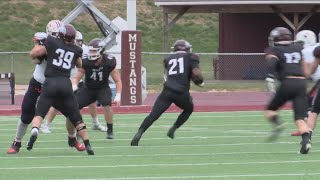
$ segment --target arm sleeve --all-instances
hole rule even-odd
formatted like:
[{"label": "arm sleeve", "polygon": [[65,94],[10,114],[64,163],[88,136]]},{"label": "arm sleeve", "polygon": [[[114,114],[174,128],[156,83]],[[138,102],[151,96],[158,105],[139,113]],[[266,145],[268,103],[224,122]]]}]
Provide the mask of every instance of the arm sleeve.
[{"label": "arm sleeve", "polygon": [[199,56],[195,54],[191,54],[190,58],[191,60],[191,67],[192,69],[197,68],[199,68],[199,62],[200,64],[199,60]]}]

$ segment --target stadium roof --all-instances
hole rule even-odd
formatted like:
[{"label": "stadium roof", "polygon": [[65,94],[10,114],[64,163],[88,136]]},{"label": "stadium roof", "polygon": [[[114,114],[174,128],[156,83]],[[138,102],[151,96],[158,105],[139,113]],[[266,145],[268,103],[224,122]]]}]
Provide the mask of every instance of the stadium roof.
[{"label": "stadium roof", "polygon": [[320,5],[320,0],[277,0],[279,1],[273,0],[215,0],[155,0],[155,5],[162,6],[167,13],[175,13],[180,11],[180,7],[190,7],[188,11],[190,13],[194,12],[197,13],[203,12],[204,13],[212,12],[217,13],[253,13],[257,12],[262,13],[274,13],[274,9],[269,6],[277,6],[283,12],[309,12],[311,8],[317,5]]}]

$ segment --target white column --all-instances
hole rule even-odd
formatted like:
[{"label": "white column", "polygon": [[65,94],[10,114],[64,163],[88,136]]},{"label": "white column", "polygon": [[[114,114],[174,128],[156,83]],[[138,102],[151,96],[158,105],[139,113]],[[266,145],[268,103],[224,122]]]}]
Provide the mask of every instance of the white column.
[{"label": "white column", "polygon": [[136,0],[127,0],[127,18],[128,26],[128,30],[136,30]]}]

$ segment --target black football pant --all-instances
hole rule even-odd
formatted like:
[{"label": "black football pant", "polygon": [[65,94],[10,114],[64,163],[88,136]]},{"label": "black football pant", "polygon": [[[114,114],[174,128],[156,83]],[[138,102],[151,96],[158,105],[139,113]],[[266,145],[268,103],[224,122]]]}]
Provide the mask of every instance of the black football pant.
[{"label": "black football pant", "polygon": [[151,112],[144,120],[139,129],[140,129],[144,132],[146,130],[164,113],[170,106],[173,103],[180,108],[184,110],[183,111],[178,117],[174,125],[178,128],[185,123],[191,114],[192,114],[194,105],[193,104],[192,97],[191,97],[189,92],[180,93],[172,91],[168,89],[164,88],[163,90],[158,97],[155,102],[153,108]]},{"label": "black football pant", "polygon": [[30,124],[32,121],[35,114],[36,108],[36,103],[39,96],[41,92],[42,86],[42,84],[38,82],[33,78],[31,78],[30,82],[29,80],[29,85],[27,90],[24,96],[21,107],[21,121],[25,124]]}]

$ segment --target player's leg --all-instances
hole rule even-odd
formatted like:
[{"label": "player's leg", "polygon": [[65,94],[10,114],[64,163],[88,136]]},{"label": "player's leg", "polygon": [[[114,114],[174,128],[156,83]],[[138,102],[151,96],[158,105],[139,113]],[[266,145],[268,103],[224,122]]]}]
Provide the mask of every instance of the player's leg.
[{"label": "player's leg", "polygon": [[180,94],[173,95],[175,105],[183,109],[183,112],[179,115],[177,119],[173,125],[169,130],[166,135],[172,139],[174,139],[174,134],[176,130],[177,129],[183,125],[189,118],[193,111],[193,106],[194,108],[192,97],[191,97],[189,92],[185,92],[187,93],[178,95]]},{"label": "player's leg", "polygon": [[87,106],[96,100],[92,99],[91,99],[88,93],[88,89],[86,88],[81,88],[77,94],[73,96],[70,96],[71,100],[66,101],[66,108],[63,108],[68,111],[60,111],[67,117],[69,117],[71,123],[73,124],[77,131],[77,133],[81,138],[85,144],[86,150],[89,155],[93,155],[94,153],[90,144],[87,132],[85,123],[83,121],[82,117],[80,113],[80,109]]},{"label": "player's leg", "polygon": [[41,88],[41,84],[36,81],[32,78],[29,83],[29,86],[24,96],[21,107],[21,117],[17,125],[16,134],[15,138],[11,146],[7,151],[8,154],[15,154],[19,152],[21,145],[22,138],[23,138],[26,133],[29,124],[31,123],[35,113],[35,105],[38,98],[40,94]]},{"label": "player's leg", "polygon": [[77,140],[76,135],[76,130],[74,126],[68,118],[66,120],[66,128],[68,132],[68,144],[70,147],[74,147],[79,151],[83,151],[85,150],[85,146]]},{"label": "player's leg", "polygon": [[[313,105],[315,102],[315,100],[319,93],[318,94],[319,89],[320,81],[319,79],[309,91],[307,95],[308,99],[308,107],[310,112],[309,113],[310,116],[313,116],[309,119],[312,121],[308,122],[310,121],[307,122],[310,128],[314,129],[315,121],[316,117],[317,119],[317,114],[313,113],[312,114],[312,109]],[[295,131],[290,134],[293,136],[301,136],[301,135],[300,131]]]},{"label": "player's leg", "polygon": [[284,80],[281,84],[279,88],[277,89],[276,93],[267,106],[265,111],[264,114],[267,120],[271,123],[272,127],[272,130],[270,134],[267,139],[267,141],[274,141],[278,138],[280,134],[284,129],[283,123],[279,120],[278,112],[277,112],[279,108],[285,104],[288,100],[290,100],[291,95],[288,91],[286,80]]},{"label": "player's leg", "polygon": [[46,116],[46,120],[43,124],[42,122],[41,129],[40,127],[41,132],[46,133],[51,133],[50,127],[51,129],[51,124],[54,118],[55,118],[58,113],[58,111],[53,107],[51,107],[48,112]]},{"label": "player's leg", "polygon": [[94,103],[92,103],[88,106],[90,114],[92,118],[92,129],[94,130],[98,130],[104,132],[108,131],[107,130],[107,127],[102,125],[99,121],[97,114],[96,103],[95,101]]},{"label": "player's leg", "polygon": [[27,145],[27,149],[30,150],[32,149],[35,142],[38,136],[40,127],[44,118],[48,112],[54,101],[57,97],[56,96],[56,92],[57,88],[65,86],[64,85],[64,83],[59,81],[54,78],[47,78],[42,86],[42,91],[36,104],[36,108],[35,117],[33,118],[32,123],[31,136]]},{"label": "player's leg", "polygon": [[300,133],[302,138],[301,145],[300,153],[303,154],[307,154],[309,151],[311,147],[311,141],[312,131],[305,120],[305,119],[308,115],[307,116],[308,107],[308,103],[307,96],[305,91],[306,87],[306,83],[305,80],[299,79],[298,80],[292,81],[292,89],[295,89],[297,92],[297,94],[293,100],[293,106],[295,121],[295,123]]},{"label": "player's leg", "polygon": [[172,102],[168,93],[170,93],[166,90],[163,90],[158,97],[155,102],[151,112],[144,120],[140,126],[138,131],[133,138],[131,142],[131,146],[138,146],[138,144],[142,136],[142,135],[155,121],[168,109]]},{"label": "player's leg", "polygon": [[110,88],[102,88],[97,92],[98,94],[97,99],[100,103],[103,108],[104,112],[104,117],[107,127],[107,139],[113,139],[113,113],[111,103],[112,105],[112,93]]}]

